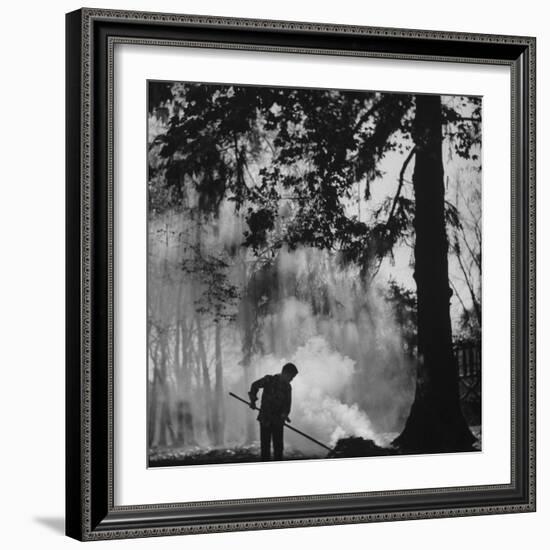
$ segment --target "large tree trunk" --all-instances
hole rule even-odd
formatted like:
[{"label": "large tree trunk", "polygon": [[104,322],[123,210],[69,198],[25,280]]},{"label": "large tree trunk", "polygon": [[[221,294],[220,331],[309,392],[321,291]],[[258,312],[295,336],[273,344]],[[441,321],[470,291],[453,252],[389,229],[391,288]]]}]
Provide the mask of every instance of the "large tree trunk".
[{"label": "large tree trunk", "polygon": [[419,94],[416,98],[416,111],[414,127],[416,154],[413,181],[415,196],[415,269],[414,276],[417,286],[418,332],[418,346],[419,368],[415,399],[404,429],[394,443],[407,452],[438,452],[471,450],[474,439],[460,409],[457,368],[452,351],[452,336],[449,306],[451,294],[448,275],[448,245],[444,216],[444,184],[442,154],[442,125],[440,96]]}]

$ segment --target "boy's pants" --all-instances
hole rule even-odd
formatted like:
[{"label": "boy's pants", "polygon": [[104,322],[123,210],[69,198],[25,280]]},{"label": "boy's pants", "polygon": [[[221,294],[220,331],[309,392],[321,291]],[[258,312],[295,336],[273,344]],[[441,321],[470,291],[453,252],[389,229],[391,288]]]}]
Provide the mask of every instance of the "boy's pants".
[{"label": "boy's pants", "polygon": [[273,450],[274,460],[282,460],[283,452],[283,439],[284,423],[274,423],[272,422],[268,423],[260,422],[261,457],[263,460],[269,460],[271,455],[271,442],[273,442]]}]

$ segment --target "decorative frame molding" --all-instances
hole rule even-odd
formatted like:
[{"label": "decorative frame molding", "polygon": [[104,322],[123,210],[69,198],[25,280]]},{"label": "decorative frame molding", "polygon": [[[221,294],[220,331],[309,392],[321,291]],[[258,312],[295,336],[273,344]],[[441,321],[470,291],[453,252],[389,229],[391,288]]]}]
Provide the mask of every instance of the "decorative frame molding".
[{"label": "decorative frame molding", "polygon": [[[535,511],[535,38],[416,30],[95,9],[86,8],[67,14],[67,230],[66,489],[66,534],[80,540],[91,540],[261,529]],[[115,506],[113,496],[113,193],[113,50],[116,43],[243,49],[259,51],[301,53],[506,65],[511,67],[512,115],[512,423],[511,484],[497,485],[204,502]]]}]

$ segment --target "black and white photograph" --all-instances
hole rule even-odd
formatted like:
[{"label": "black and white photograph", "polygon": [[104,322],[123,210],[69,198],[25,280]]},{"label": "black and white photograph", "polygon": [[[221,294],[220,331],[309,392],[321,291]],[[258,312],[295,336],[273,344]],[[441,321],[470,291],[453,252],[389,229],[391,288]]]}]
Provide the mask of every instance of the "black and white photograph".
[{"label": "black and white photograph", "polygon": [[148,107],[147,254],[147,434],[149,467],[311,459],[332,459],[409,454],[476,452],[482,450],[481,342],[482,338],[482,97],[391,91],[320,89],[151,80],[147,82]]}]

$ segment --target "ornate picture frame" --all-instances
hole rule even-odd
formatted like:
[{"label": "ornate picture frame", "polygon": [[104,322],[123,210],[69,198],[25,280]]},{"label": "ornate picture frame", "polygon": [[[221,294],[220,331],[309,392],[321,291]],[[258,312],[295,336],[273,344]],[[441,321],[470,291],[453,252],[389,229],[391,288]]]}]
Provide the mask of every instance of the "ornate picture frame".
[{"label": "ornate picture frame", "polygon": [[[261,529],[535,511],[535,38],[490,35],[169,14],[132,12],[86,8],[67,14],[66,57],[67,160],[66,183],[67,232],[66,251],[66,534],[81,541]],[[174,46],[325,55],[505,66],[510,68],[511,111],[509,115],[511,134],[511,310],[510,483],[429,488],[198,501],[187,501],[183,491],[180,502],[116,505],[114,497],[115,473],[114,440],[116,436],[113,417],[116,328],[114,321],[113,280],[115,254],[113,224],[116,213],[113,204],[114,169],[113,125],[114,48],[118,43],[147,46]]]}]

